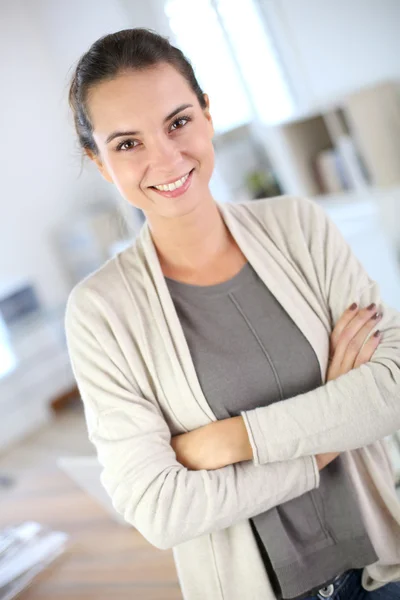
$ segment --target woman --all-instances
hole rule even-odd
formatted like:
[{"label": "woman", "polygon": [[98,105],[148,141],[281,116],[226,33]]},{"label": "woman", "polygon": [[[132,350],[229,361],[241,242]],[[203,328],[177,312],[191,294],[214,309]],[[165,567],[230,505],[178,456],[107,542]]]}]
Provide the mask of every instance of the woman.
[{"label": "woman", "polygon": [[126,200],[143,211],[147,220],[134,244],[76,286],[68,299],[66,330],[71,360],[83,400],[89,434],[104,468],[102,480],[117,510],[155,546],[172,549],[185,599],[362,598],[400,598],[400,514],[391,467],[381,439],[400,428],[400,315],[381,302],[378,291],[324,212],[309,200],[287,197],[218,206],[208,189],[214,162],[212,141],[213,129],[208,97],[202,93],[189,63],[168,41],[150,31],[135,29],[111,34],[95,42],[78,63],[69,93],[80,144],[106,180],[115,184]]}]

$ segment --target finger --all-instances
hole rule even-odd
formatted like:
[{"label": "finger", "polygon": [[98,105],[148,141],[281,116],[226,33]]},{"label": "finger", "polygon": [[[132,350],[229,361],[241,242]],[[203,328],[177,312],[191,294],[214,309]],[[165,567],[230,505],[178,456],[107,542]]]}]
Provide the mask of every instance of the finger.
[{"label": "finger", "polygon": [[367,363],[371,360],[374,353],[382,338],[382,333],[378,330],[373,334],[372,334],[363,347],[357,356],[354,364],[354,368],[356,368],[363,364]]},{"label": "finger", "polygon": [[358,313],[356,312],[358,305],[354,302],[351,306],[346,309],[335,325],[330,337],[332,351],[334,351],[336,347],[337,342],[343,330],[354,317]]},{"label": "finger", "polygon": [[382,313],[375,313],[356,334],[350,341],[348,344],[342,359],[342,367],[346,372],[354,367],[356,359],[360,352],[363,348],[370,334],[382,317]]},{"label": "finger", "polygon": [[[336,345],[335,353],[336,355],[336,359],[342,362],[350,343],[371,318],[373,316],[377,314],[377,309],[375,304],[372,304],[368,307],[360,310],[346,326],[342,331]],[[367,336],[368,330],[362,339],[361,343],[358,341],[353,342],[351,348],[353,351],[353,359],[357,355],[361,347]]]},{"label": "finger", "polygon": [[337,353],[337,360],[340,361],[340,370],[343,372],[347,372],[354,368],[357,357],[362,350],[371,332],[375,327],[377,323],[381,320],[382,316],[378,314],[377,318],[371,318],[348,343],[344,337],[339,343]]}]

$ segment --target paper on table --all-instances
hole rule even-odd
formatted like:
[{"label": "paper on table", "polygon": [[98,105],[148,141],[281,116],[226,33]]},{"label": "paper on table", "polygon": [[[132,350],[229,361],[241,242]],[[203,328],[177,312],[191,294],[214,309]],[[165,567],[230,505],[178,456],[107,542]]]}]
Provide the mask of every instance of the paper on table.
[{"label": "paper on table", "polygon": [[15,527],[10,527],[0,533],[0,600],[10,600],[14,597],[31,582],[33,578],[64,551],[68,537],[64,532],[52,531],[36,522],[27,522]]},{"label": "paper on table", "polygon": [[41,562],[46,560],[50,556],[57,551],[60,546],[64,544],[67,538],[66,534],[60,532],[48,533],[45,538],[28,542],[27,546],[22,549],[13,555],[9,560],[5,559],[4,564],[0,564],[0,588],[6,585],[32,567]]},{"label": "paper on table", "polygon": [[38,564],[34,567],[4,587],[0,589],[0,600],[12,600],[22,591],[28,587],[28,586],[38,574],[42,571],[61,554],[64,550],[64,548],[60,548],[57,553],[48,558],[45,562]]}]

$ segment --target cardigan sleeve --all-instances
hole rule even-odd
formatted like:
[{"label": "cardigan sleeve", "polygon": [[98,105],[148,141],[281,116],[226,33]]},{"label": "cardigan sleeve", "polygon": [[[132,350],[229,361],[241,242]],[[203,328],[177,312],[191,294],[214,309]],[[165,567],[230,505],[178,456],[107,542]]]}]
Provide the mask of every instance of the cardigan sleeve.
[{"label": "cardigan sleeve", "polygon": [[94,303],[87,298],[84,289],[75,288],[68,300],[65,322],[68,348],[73,369],[83,403],[89,438],[96,448],[98,458],[103,468],[101,477],[102,483],[111,498],[116,511],[123,515],[126,521],[136,527],[149,542],[160,549],[166,549],[212,531],[225,528],[232,524],[259,514],[273,507],[305,493],[319,486],[319,473],[315,459],[308,457],[261,467],[256,467],[249,461],[215,470],[191,471],[179,464],[171,444],[171,433],[156,400],[142,397],[132,380],[131,371],[122,352],[118,352],[118,347],[109,323],[94,315]]},{"label": "cardigan sleeve", "polygon": [[[303,236],[315,274],[331,316],[331,323],[335,323],[353,301],[357,301],[360,307],[365,307],[374,302],[384,315],[378,325],[383,336],[371,360],[363,365],[316,389],[270,405],[242,412],[254,454],[253,464],[272,463],[327,452],[339,452],[359,448],[374,442],[400,429],[400,313],[381,301],[378,285],[368,275],[335,225],[318,204],[306,199],[298,199],[294,205],[297,225],[296,234]],[[291,235],[296,230],[292,226]]]}]

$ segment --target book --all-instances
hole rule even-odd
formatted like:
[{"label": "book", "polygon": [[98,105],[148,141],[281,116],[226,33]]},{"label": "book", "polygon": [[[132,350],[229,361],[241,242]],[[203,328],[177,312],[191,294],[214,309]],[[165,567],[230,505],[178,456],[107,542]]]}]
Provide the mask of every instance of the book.
[{"label": "book", "polygon": [[343,170],[343,175],[346,181],[348,190],[349,189],[364,191],[369,185],[369,180],[367,172],[356,149],[354,142],[349,135],[341,135],[336,141],[337,149],[340,157]]},{"label": "book", "polygon": [[337,193],[343,191],[345,189],[345,182],[342,175],[343,169],[339,166],[340,158],[336,150],[334,149],[326,149],[319,152],[315,158],[314,165],[317,180],[322,193]]}]

